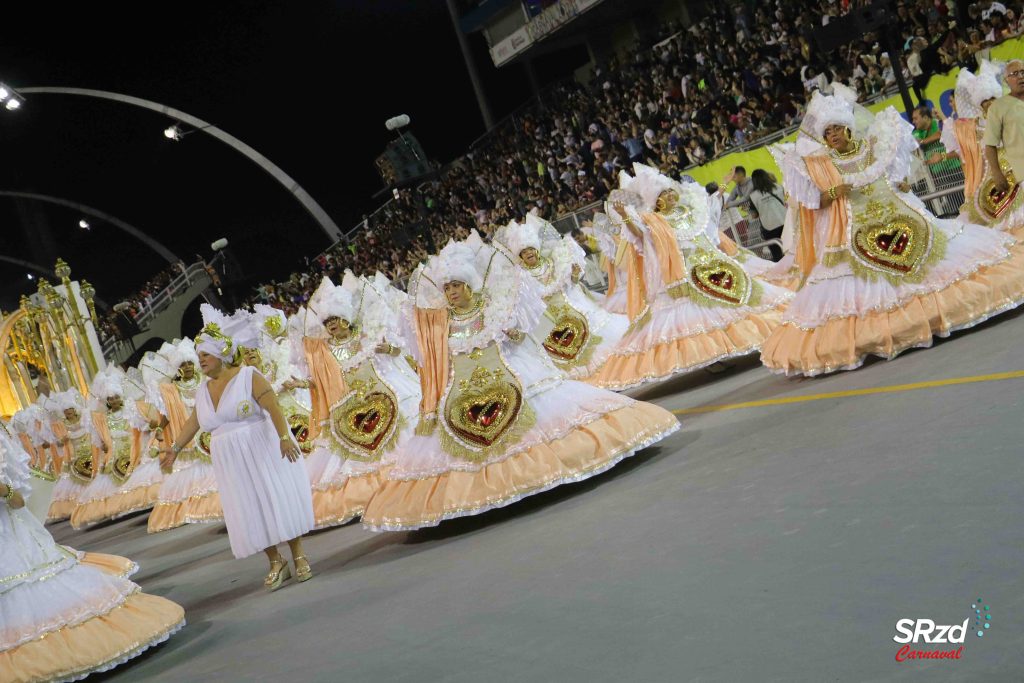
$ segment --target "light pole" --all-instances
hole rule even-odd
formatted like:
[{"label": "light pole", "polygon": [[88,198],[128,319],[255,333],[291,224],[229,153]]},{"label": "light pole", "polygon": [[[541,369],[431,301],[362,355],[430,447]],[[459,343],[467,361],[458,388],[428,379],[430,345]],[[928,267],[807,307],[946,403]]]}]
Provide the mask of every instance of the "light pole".
[{"label": "light pole", "polygon": [[[338,241],[342,235],[341,230],[317,202],[292,178],[276,165],[252,147],[217,127],[187,113],[156,102],[118,93],[91,89],[60,87],[37,87],[19,88],[16,93],[10,88],[3,86],[18,98],[19,108],[24,101],[24,95],[38,94],[76,95],[113,101],[140,107],[166,115],[178,122],[184,123],[196,130],[201,130],[231,147],[262,168],[295,197],[326,234],[331,243]],[[172,139],[180,139],[184,134],[183,130],[177,137],[167,136]],[[163,133],[167,135],[169,128]],[[12,100],[8,98],[8,105]],[[177,128],[176,124],[171,128]]]}]

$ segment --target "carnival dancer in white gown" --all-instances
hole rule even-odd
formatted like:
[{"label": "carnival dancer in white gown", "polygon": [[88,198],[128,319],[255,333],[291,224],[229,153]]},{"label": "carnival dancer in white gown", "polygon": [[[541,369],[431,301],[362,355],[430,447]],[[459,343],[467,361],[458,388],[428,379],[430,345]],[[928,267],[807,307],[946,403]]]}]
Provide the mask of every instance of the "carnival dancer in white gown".
[{"label": "carnival dancer in white gown", "polygon": [[[150,533],[160,532],[191,523],[212,523],[221,521],[223,517],[214,470],[209,449],[209,433],[203,432],[187,445],[174,461],[173,471],[165,472],[156,503],[149,517],[148,528]],[[157,386],[155,401],[164,417],[159,428],[164,443],[172,442],[183,428],[188,415],[192,412],[201,377],[196,368],[198,360],[191,340],[187,338],[164,346],[158,356],[162,356],[165,363],[164,368],[154,368],[158,376],[163,375]],[[154,366],[158,359],[152,358]]]},{"label": "carnival dancer in white gown", "polygon": [[125,373],[119,367],[111,366],[96,374],[91,389],[94,452],[96,456],[92,481],[79,496],[77,504],[71,516],[71,526],[78,529],[151,507],[153,503],[146,499],[144,490],[129,491],[125,486],[141,455],[140,429],[145,426],[145,420],[139,413],[135,402],[142,394],[129,393],[135,388],[126,381]]},{"label": "carnival dancer in white gown", "polygon": [[61,473],[54,488],[47,517],[48,523],[70,518],[81,494],[92,481],[94,458],[93,433],[91,420],[85,415],[86,409],[85,400],[75,388],[52,394],[46,401],[45,405],[54,420],[51,424],[54,440],[55,458],[61,462]]},{"label": "carnival dancer in white gown", "polygon": [[586,253],[570,235],[561,236],[549,222],[528,213],[524,223],[513,222],[501,229],[495,237],[517,258],[521,266],[536,280],[547,307],[537,328],[531,331],[551,358],[552,362],[570,378],[584,380],[598,370],[629,328],[629,319],[624,315],[611,313],[601,308],[600,303],[580,282]]},{"label": "carnival dancer in white gown", "polygon": [[253,349],[242,349],[243,360],[247,364],[257,368],[269,381],[277,396],[279,405],[304,456],[308,456],[312,451],[312,442],[309,436],[309,430],[312,404],[308,387],[298,376],[301,371],[292,364],[292,352],[289,334],[289,322],[283,311],[261,304],[255,304],[251,320],[258,335],[257,347]]},{"label": "carnival dancer in white gown", "polygon": [[423,393],[416,435],[385,457],[385,480],[363,515],[363,523],[373,530],[414,529],[508,505],[527,496],[597,474],[678,429],[676,417],[661,408],[578,382],[565,380],[544,351],[524,330],[533,329],[546,307],[532,278],[505,251],[484,244],[475,232],[464,242],[450,244],[413,274],[403,328],[418,362]]},{"label": "carnival dancer in white gown", "polygon": [[183,608],[166,599],[141,593],[138,586],[125,578],[83,562],[83,555],[55,543],[40,522],[24,507],[31,483],[27,455],[0,424],[0,603],[0,679],[5,683],[35,683],[79,680],[91,674],[112,669],[167,639],[184,625]]},{"label": "carnival dancer in white gown", "polygon": [[277,548],[278,543],[287,542],[291,550],[296,578],[300,583],[312,577],[312,572],[303,552],[301,536],[311,529],[314,522],[310,489],[300,450],[291,433],[269,382],[251,366],[238,367],[237,347],[232,336],[248,334],[248,315],[228,317],[204,303],[201,308],[205,326],[195,339],[202,372],[207,377],[197,392],[195,408],[175,437],[175,443],[160,456],[165,470],[172,466],[174,459],[191,441],[201,428],[211,434],[210,449],[232,552],[237,559],[264,551],[270,562],[270,571],[263,584],[274,591],[293,575]]},{"label": "carnival dancer in white gown", "polygon": [[[708,238],[721,251],[738,262],[749,276],[768,284],[793,291],[798,288],[800,279],[787,271],[779,268],[777,263],[759,256],[749,249],[739,246],[727,231],[720,228],[721,218],[724,208],[724,197],[722,196],[726,183],[724,180],[719,189],[709,193],[709,222]],[[785,251],[785,243],[782,250]]]},{"label": "carnival dancer in white gown", "polygon": [[906,181],[916,143],[907,124],[891,106],[874,117],[865,111],[858,125],[852,104],[843,98],[815,93],[810,103],[794,151],[784,159],[783,169],[790,200],[801,205],[796,260],[807,279],[762,350],[762,360],[769,369],[778,373],[812,375],[859,367],[868,354],[890,359],[908,348],[930,346],[934,335],[944,336],[1015,307],[1024,299],[1024,252],[1009,234],[954,220],[939,220],[910,192]]},{"label": "carnival dancer in white gown", "polygon": [[587,240],[589,248],[595,252],[594,256],[598,263],[606,286],[605,291],[600,298],[601,308],[615,314],[627,315],[626,291],[624,286],[620,288],[619,282],[624,276],[621,264],[616,262],[619,243],[619,229],[603,212],[595,212],[590,221],[582,226],[581,231]]},{"label": "carnival dancer in white gown", "polygon": [[10,426],[13,433],[20,441],[26,452],[30,454],[30,466],[35,477],[55,481],[60,472],[53,459],[51,453],[54,438],[50,424],[51,418],[41,403],[46,397],[40,397],[37,401],[20,410],[12,416]]},{"label": "carnival dancer in white gown", "polygon": [[[719,236],[717,221],[710,215],[709,199],[704,188],[694,182],[679,183],[649,167],[635,163],[636,177],[620,174],[620,184],[632,193],[614,192],[605,213],[621,226],[620,243],[629,244],[623,258],[636,263],[627,267],[627,302],[633,326],[598,373],[587,381],[597,385],[622,390],[661,380],[730,358],[755,353],[774,328],[793,293],[749,276],[742,264],[715,247]],[[634,206],[638,195],[640,211]]]},{"label": "carnival dancer in white gown", "polygon": [[159,442],[154,432],[162,420],[159,410],[151,403],[151,391],[147,388],[144,375],[139,368],[132,368],[127,371],[125,380],[129,395],[135,397],[134,404],[140,416],[139,438],[140,450],[139,457],[128,478],[121,488],[127,499],[134,501],[131,505],[137,505],[136,509],[150,509],[156,504],[164,477],[159,464]]},{"label": "carnival dancer in white gown", "polygon": [[308,460],[317,528],[342,524],[362,514],[380,483],[382,457],[412,437],[420,399],[419,381],[402,355],[401,342],[387,291],[381,292],[369,281],[346,273],[341,286],[334,285],[328,277],[324,279],[310,300],[309,311],[322,326],[301,340],[305,353],[301,361],[303,376],[309,379],[313,406],[314,451]]},{"label": "carnival dancer in white gown", "polygon": [[[946,149],[945,158],[958,157],[962,163],[965,179],[964,193],[965,201],[959,218],[999,230],[1013,232],[1016,238],[1024,237],[1024,194],[1001,148],[998,154],[1000,169],[1010,185],[1005,191],[998,190],[985,153],[984,135],[986,130],[986,116],[988,108],[1003,92],[998,65],[983,59],[976,75],[967,69],[961,69],[957,77],[955,92],[958,117],[954,120],[947,120],[942,130],[941,139]],[[937,156],[925,161],[942,163]]]}]

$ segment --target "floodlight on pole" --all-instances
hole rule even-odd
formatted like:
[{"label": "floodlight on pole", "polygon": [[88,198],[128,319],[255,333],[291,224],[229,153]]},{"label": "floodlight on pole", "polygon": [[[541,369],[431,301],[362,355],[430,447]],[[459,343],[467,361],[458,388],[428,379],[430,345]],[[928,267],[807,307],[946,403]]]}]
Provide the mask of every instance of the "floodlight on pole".
[{"label": "floodlight on pole", "polygon": [[9,90],[20,98],[18,102],[23,102],[24,98],[20,93],[82,96],[113,101],[154,111],[169,117],[176,122],[180,122],[192,127],[192,131],[201,130],[237,151],[266,172],[299,202],[303,208],[316,222],[332,242],[342,239],[342,231],[316,201],[292,178],[270,160],[242,141],[217,127],[185,112],[157,102],[119,93],[92,89],[61,87],[22,87],[18,93],[6,85]]},{"label": "floodlight on pole", "polygon": [[386,129],[390,131],[393,130],[398,130],[409,125],[411,121],[409,116],[405,114],[390,118],[385,123]]},{"label": "floodlight on pole", "polygon": [[24,101],[24,97],[11,87],[3,83],[0,83],[0,103],[3,103],[5,109],[9,111],[14,111],[20,108]]},{"label": "floodlight on pole", "polygon": [[85,219],[81,219],[78,224],[81,229],[85,230],[89,230],[91,227],[90,223],[86,220]]}]

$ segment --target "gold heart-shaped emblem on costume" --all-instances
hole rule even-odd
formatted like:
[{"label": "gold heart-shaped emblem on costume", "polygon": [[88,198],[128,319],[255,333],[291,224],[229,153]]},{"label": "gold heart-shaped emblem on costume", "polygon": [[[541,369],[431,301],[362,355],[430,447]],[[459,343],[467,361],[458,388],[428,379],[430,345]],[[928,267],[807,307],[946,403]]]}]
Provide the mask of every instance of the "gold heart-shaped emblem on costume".
[{"label": "gold heart-shaped emblem on costume", "polygon": [[71,472],[72,476],[80,481],[91,481],[93,474],[93,460],[91,455],[87,455],[77,457],[72,461],[71,468]]},{"label": "gold heart-shaped emblem on costume", "polygon": [[200,433],[195,442],[198,447],[206,456],[212,456],[211,449],[212,434],[204,431]]},{"label": "gold heart-shaped emblem on costume", "polygon": [[389,437],[396,422],[398,414],[397,408],[392,397],[382,392],[365,393],[353,391],[332,411],[332,426],[336,437],[364,451],[374,451]]},{"label": "gold heart-shaped emblem on costume", "polygon": [[312,451],[312,443],[309,439],[309,416],[301,413],[293,413],[287,417],[289,427],[302,452],[307,454]]},{"label": "gold heart-shaped emblem on costume", "polygon": [[117,452],[111,462],[111,476],[120,484],[124,483],[128,478],[132,471],[131,452],[131,446],[123,440],[118,442],[118,447]]},{"label": "gold heart-shaped emblem on costume", "polygon": [[1020,187],[1016,180],[1012,168],[1000,154],[1000,166],[1009,185],[1008,189],[1004,191],[997,190],[991,174],[986,175],[979,190],[980,204],[981,211],[991,220],[999,219],[1014,202],[1017,196]]},{"label": "gold heart-shaped emblem on costume", "polygon": [[484,385],[474,385],[461,392],[458,396],[450,397],[446,404],[447,423],[461,437],[480,446],[488,447],[497,441],[514,421],[522,406],[522,396],[517,386],[505,381],[497,379]]},{"label": "gold heart-shaped emblem on costume", "polygon": [[692,280],[699,290],[710,297],[733,304],[740,304],[743,300],[743,293],[746,289],[746,275],[742,270],[731,263],[721,260],[713,260],[713,261],[695,266],[691,270]]},{"label": "gold heart-shaped emblem on costume", "polygon": [[899,275],[912,273],[926,256],[929,242],[927,228],[924,224],[904,215],[897,215],[884,223],[871,225],[856,231],[853,242],[858,255],[875,266]]},{"label": "gold heart-shaped emblem on costume", "polygon": [[589,333],[586,321],[583,317],[570,310],[563,310],[558,315],[554,326],[543,343],[545,349],[558,360],[574,360],[587,343]]}]

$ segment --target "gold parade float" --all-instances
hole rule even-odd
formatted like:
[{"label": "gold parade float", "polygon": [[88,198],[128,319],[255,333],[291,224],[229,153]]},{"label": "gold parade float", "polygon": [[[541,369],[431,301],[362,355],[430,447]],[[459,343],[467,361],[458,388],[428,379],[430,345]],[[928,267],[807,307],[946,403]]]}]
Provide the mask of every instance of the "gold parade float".
[{"label": "gold parade float", "polygon": [[57,259],[54,271],[61,284],[54,285],[45,279],[40,279],[37,294],[22,297],[18,309],[9,313],[0,311],[0,348],[3,352],[0,368],[0,415],[7,417],[34,402],[39,394],[66,390],[73,387],[86,396],[93,377],[106,365],[97,334],[98,322],[94,304],[95,290],[87,281],[71,281],[71,269],[63,259]]}]

